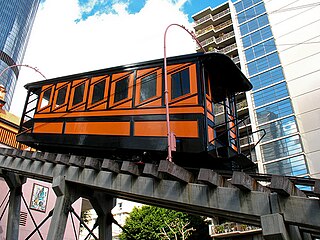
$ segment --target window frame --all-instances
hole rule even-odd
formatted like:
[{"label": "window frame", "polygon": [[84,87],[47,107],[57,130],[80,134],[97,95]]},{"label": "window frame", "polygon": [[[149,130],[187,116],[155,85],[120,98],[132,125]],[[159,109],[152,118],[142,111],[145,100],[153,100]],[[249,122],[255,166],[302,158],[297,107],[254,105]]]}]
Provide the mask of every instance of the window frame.
[{"label": "window frame", "polygon": [[[73,109],[82,105],[87,102],[88,84],[88,79],[79,79],[81,80],[76,80],[72,82],[72,86],[70,91],[69,104],[68,108],[71,109]],[[84,85],[83,93],[83,97],[81,102],[74,104],[74,100],[75,94],[76,89],[82,85]]]},{"label": "window frame", "polygon": [[[122,73],[117,73],[112,75],[111,82],[110,98],[110,102],[109,106],[112,107],[123,104],[131,99],[132,99],[133,91],[133,84],[134,72],[120,72]],[[128,78],[128,85],[127,92],[128,90],[127,97],[125,98],[115,102],[115,96],[116,96],[115,92],[116,88],[116,84],[120,81],[124,80],[124,79]]]},{"label": "window frame", "polygon": [[[175,65],[171,65],[168,71],[168,88],[169,102],[175,102],[197,93],[197,87],[198,81],[197,83],[196,67],[196,63],[188,63],[183,65],[179,64]],[[190,86],[189,93],[184,94],[180,96],[173,98],[172,97],[172,75],[176,74],[176,73],[184,71],[184,70],[189,69],[189,82]]]},{"label": "window frame", "polygon": [[[52,110],[55,111],[66,111],[66,109],[68,101],[69,98],[66,96],[69,96],[70,90],[70,82],[64,82],[62,83],[58,83],[56,86],[54,93],[54,97],[52,106]],[[66,92],[64,102],[62,104],[58,105],[57,104],[57,100],[59,92],[61,89],[66,88]]]},{"label": "window frame", "polygon": [[[109,93],[108,95],[110,80],[110,76],[108,75],[101,76],[93,77],[92,76],[89,88],[88,107],[89,108],[95,107],[94,108],[98,107],[100,109],[106,109],[106,105],[108,101],[108,99]],[[94,91],[94,87],[101,82],[105,82],[105,87],[103,91],[104,94],[102,99],[99,100],[95,102],[93,102]],[[102,105],[104,106],[99,106]]]},{"label": "window frame", "polygon": [[[39,98],[37,105],[37,112],[42,112],[46,111],[46,112],[50,111],[50,109],[52,102],[54,94],[54,85],[51,84],[49,85],[42,86],[41,92]],[[50,90],[49,89],[51,90],[50,96],[47,105],[41,107],[43,98],[46,91]]]},{"label": "window frame", "polygon": [[[136,81],[135,100],[135,106],[149,102],[161,97],[162,95],[162,69],[160,68],[149,68],[147,69],[138,70],[137,72]],[[153,75],[154,74],[156,74],[155,81],[155,95],[150,97],[146,99],[141,101],[141,94],[142,84],[143,84],[142,80],[146,77]]]}]

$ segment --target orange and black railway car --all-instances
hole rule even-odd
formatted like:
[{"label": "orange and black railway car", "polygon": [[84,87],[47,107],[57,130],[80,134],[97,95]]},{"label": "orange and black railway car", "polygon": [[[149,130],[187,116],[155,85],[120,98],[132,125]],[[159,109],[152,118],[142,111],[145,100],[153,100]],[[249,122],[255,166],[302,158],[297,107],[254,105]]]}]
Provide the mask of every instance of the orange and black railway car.
[{"label": "orange and black railway car", "polygon": [[[163,59],[110,68],[62,77],[38,82],[30,83],[25,86],[28,91],[19,133],[16,137],[18,141],[39,150],[60,153],[66,153],[100,157],[118,157],[122,159],[141,159],[153,161],[166,158],[168,144],[167,139],[166,112],[164,90],[164,78]],[[167,59],[167,69],[170,121],[171,130],[176,135],[176,150],[173,154],[174,161],[182,165],[197,166],[210,162],[219,165],[218,157],[227,162],[229,155],[219,156],[217,149],[223,146],[239,153],[238,141],[233,117],[229,118],[233,120],[227,124],[234,126],[227,131],[228,139],[221,143],[216,135],[215,127],[214,104],[222,101],[231,103],[236,93],[250,90],[252,86],[246,78],[228,56],[216,53],[197,53]]]}]

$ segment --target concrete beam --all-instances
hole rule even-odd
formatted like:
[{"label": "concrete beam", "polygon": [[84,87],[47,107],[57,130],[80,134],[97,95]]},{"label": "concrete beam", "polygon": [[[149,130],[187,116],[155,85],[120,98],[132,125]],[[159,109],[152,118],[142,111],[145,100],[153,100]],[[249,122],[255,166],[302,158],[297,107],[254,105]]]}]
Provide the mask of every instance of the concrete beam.
[{"label": "concrete beam", "polygon": [[84,165],[86,157],[82,156],[75,155],[71,155],[69,160],[69,164],[75,166],[79,166],[77,167],[83,168],[86,166]]},{"label": "concrete beam", "polygon": [[141,172],[138,165],[136,163],[127,161],[123,161],[121,168],[121,172],[133,175],[133,176],[137,176],[141,175]]},{"label": "concrete beam", "polygon": [[198,181],[209,185],[214,187],[223,186],[223,183],[224,181],[222,176],[210,169],[202,169],[204,168],[200,169],[197,179]]},{"label": "concrete beam", "polygon": [[57,158],[57,154],[55,153],[45,152],[43,157],[46,161],[55,163]]},{"label": "concrete beam", "polygon": [[290,237],[286,229],[283,218],[280,214],[276,213],[262,216],[261,217],[262,234],[265,240],[290,240]]},{"label": "concrete beam", "polygon": [[97,170],[100,170],[101,168],[102,160],[97,158],[87,157],[85,159],[84,165],[85,167]]},{"label": "concrete beam", "polygon": [[120,171],[120,165],[117,161],[108,159],[103,159],[102,163],[101,170],[112,171],[110,172],[119,173]]},{"label": "concrete beam", "polygon": [[250,191],[254,190],[254,184],[257,184],[255,180],[251,177],[243,172],[240,172],[234,171],[233,174],[231,181],[231,185],[232,184],[242,190],[246,191]]},{"label": "concrete beam", "polygon": [[70,155],[62,154],[57,154],[55,161],[57,163],[65,164],[66,165],[70,165],[69,161],[70,159]]},{"label": "concrete beam", "polygon": [[177,165],[172,162],[165,160],[161,160],[159,165],[158,170],[159,172],[164,174],[170,178],[187,183],[189,183],[193,181],[194,180],[194,176],[190,172],[183,168]]},{"label": "concrete beam", "polygon": [[21,155],[22,158],[32,159],[32,155],[34,153],[26,150],[22,150]]},{"label": "concrete beam", "polygon": [[33,152],[31,156],[33,158],[31,159],[38,160],[44,162],[46,161],[44,157],[44,152]]},{"label": "concrete beam", "polygon": [[147,176],[152,177],[159,179],[161,178],[161,175],[158,170],[158,166],[154,164],[147,163],[146,162],[143,170],[143,174]]},{"label": "concrete beam", "polygon": [[[170,206],[171,209],[208,216],[216,215],[236,221],[254,225],[260,225],[260,216],[271,214],[270,203],[270,193],[254,191],[244,193],[235,188],[221,187],[214,188],[205,184],[187,183],[178,181],[163,179],[159,179],[143,176],[134,176],[127,174],[120,173],[116,174],[109,171],[98,171],[91,169],[83,169],[76,166],[69,166],[62,164],[44,163],[27,159],[7,157],[0,154],[0,168],[6,171],[13,171],[23,175],[51,182],[53,178],[60,176],[64,177],[66,182],[82,185],[92,189],[102,191],[114,197],[118,197],[148,204],[152,202],[154,206],[166,207]],[[282,213],[286,223],[304,227],[319,231],[320,227],[320,219],[313,216],[320,216],[320,208],[318,199],[291,196],[287,197],[278,196],[278,205],[273,208]]]},{"label": "concrete beam", "polygon": [[271,190],[272,191],[276,192],[281,195],[285,196],[289,196],[291,195],[305,197],[307,196],[293,184],[289,179],[284,176],[273,175],[271,179],[271,183],[269,187]]}]

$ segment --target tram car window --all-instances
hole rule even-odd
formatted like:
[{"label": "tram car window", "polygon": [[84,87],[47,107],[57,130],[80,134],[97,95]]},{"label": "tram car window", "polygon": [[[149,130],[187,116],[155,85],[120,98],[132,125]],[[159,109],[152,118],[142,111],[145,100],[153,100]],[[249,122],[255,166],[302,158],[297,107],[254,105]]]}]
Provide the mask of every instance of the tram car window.
[{"label": "tram car window", "polygon": [[[22,143],[38,150],[59,153],[67,153],[88,156],[148,162],[156,162],[167,158],[167,130],[164,85],[164,78],[163,59],[149,61],[71,75],[38,82],[30,83],[25,86],[28,91],[17,140]],[[229,57],[218,53],[197,53],[167,58],[167,71],[170,123],[171,130],[176,136],[176,150],[173,154],[173,161],[181,166],[196,167],[209,167],[218,169],[245,168],[255,166],[252,162],[240,153],[235,94],[250,90],[252,85],[232,61]],[[217,125],[215,111],[222,102],[224,106],[224,122]]]}]

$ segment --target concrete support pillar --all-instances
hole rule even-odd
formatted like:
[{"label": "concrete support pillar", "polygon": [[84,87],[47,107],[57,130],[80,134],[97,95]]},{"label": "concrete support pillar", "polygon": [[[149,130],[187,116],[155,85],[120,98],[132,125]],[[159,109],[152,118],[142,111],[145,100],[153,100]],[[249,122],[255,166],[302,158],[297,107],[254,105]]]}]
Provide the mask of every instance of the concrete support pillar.
[{"label": "concrete support pillar", "polygon": [[10,189],[9,204],[8,219],[7,224],[6,239],[14,240],[18,240],[19,238],[19,229],[20,211],[21,205],[22,189],[22,185],[26,182],[26,178],[20,176],[16,174],[7,172],[9,173],[4,174],[4,178],[6,182]]},{"label": "concrete support pillar", "polygon": [[59,177],[53,179],[52,187],[57,197],[53,213],[47,238],[47,240],[63,240],[68,216],[71,206],[78,198],[74,188],[69,187],[66,183],[63,177],[59,176]]},{"label": "concrete support pillar", "polygon": [[262,231],[264,239],[269,240],[289,240],[291,239],[286,229],[282,215],[278,213],[273,213],[275,214],[272,214],[261,216],[261,223]]},{"label": "concrete support pillar", "polygon": [[301,237],[300,231],[298,226],[290,225],[289,225],[287,229],[288,229],[288,234],[289,232],[290,238],[292,240],[303,240],[302,235]]},{"label": "concrete support pillar", "polygon": [[100,193],[95,192],[93,197],[89,199],[98,216],[99,235],[99,239],[102,240],[112,240],[112,219],[113,219],[111,211],[114,207],[116,203],[115,198],[112,197],[106,194]]}]

